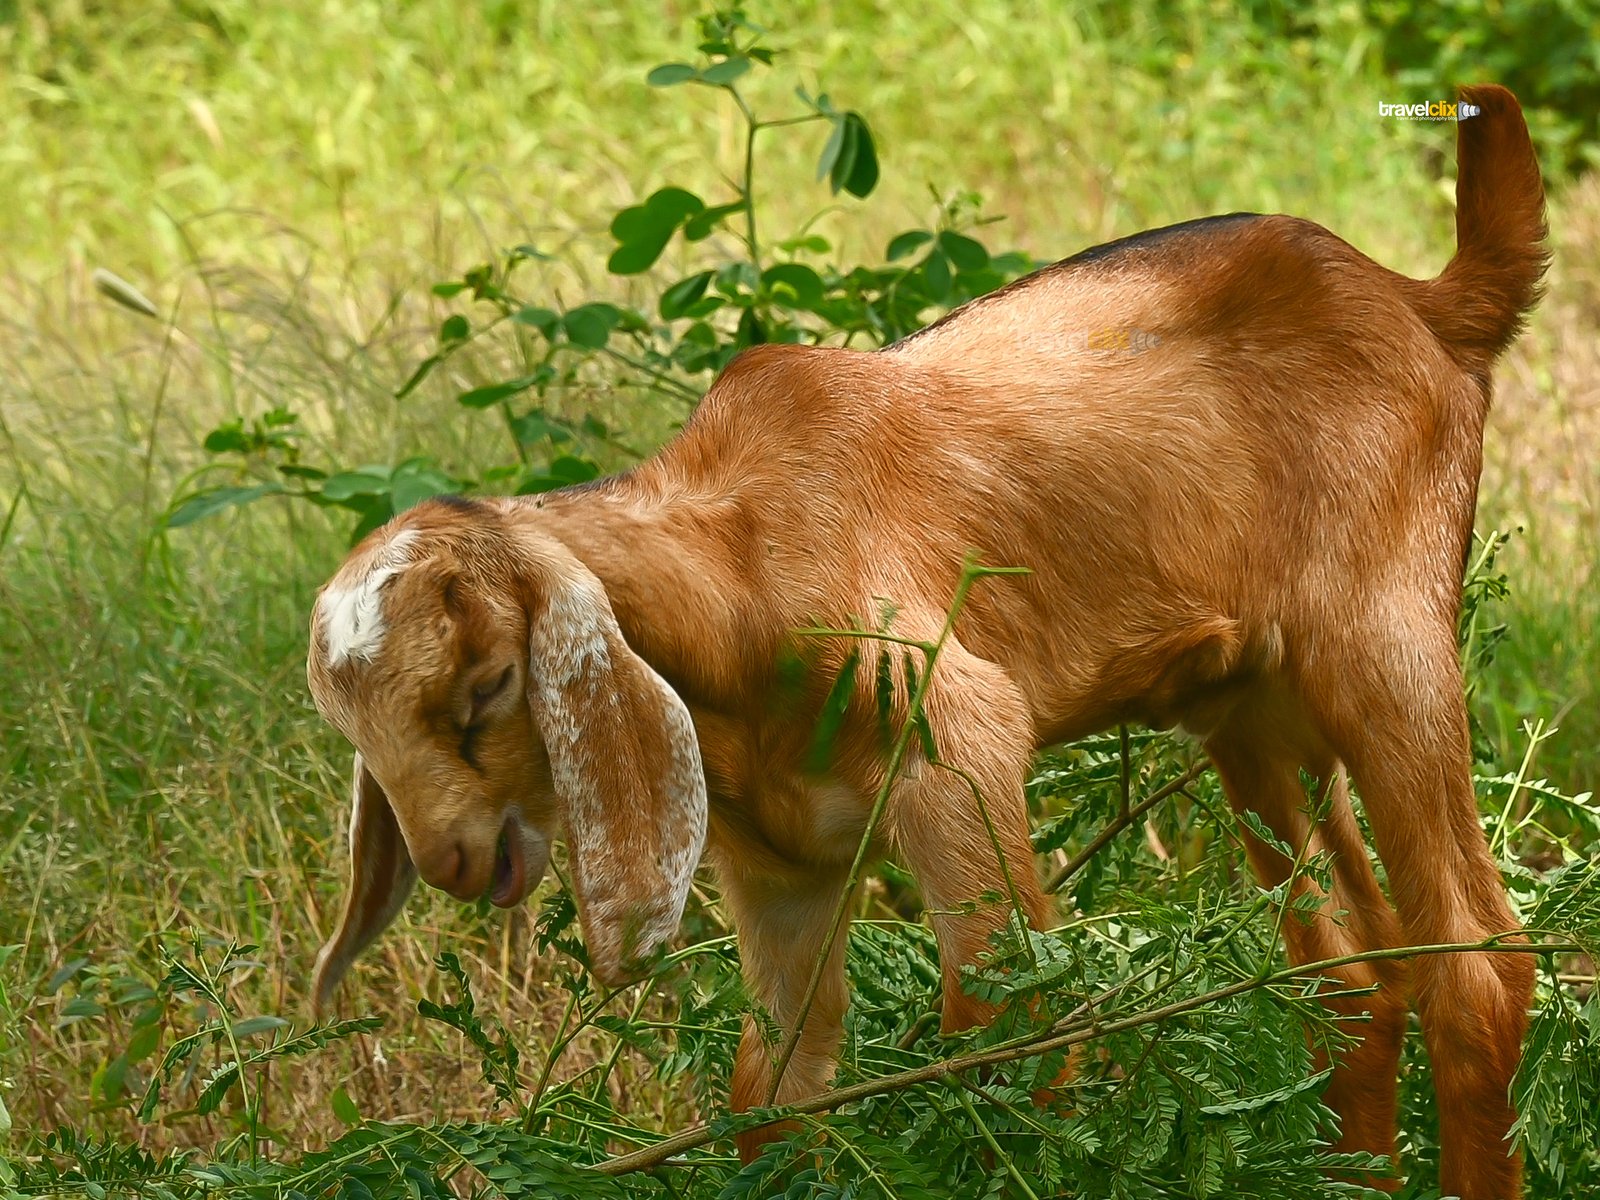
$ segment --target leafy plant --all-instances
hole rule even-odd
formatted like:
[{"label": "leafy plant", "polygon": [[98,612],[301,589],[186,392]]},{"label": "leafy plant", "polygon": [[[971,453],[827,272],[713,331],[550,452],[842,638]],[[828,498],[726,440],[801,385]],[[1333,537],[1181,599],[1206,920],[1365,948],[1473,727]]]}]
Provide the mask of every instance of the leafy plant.
[{"label": "leafy plant", "polygon": [[45,994],[73,991],[61,1006],[58,1029],[92,1021],[111,1026],[122,1048],[95,1073],[91,1086],[102,1107],[131,1106],[142,1123],[212,1117],[232,1103],[238,1134],[218,1147],[218,1154],[255,1158],[268,1133],[262,1124],[261,1081],[275,1063],[317,1052],[334,1042],[374,1029],[382,1022],[372,1018],[339,1021],[294,1032],[289,1021],[272,1013],[248,1016],[238,1013],[229,993],[235,977],[263,968],[254,946],[216,942],[193,932],[158,946],[160,972],[148,977],[120,962],[99,966],[82,957],[63,964],[45,984]]},{"label": "leafy plant", "polygon": [[[697,61],[660,64],[646,75],[651,87],[703,86],[724,94],[744,123],[743,154],[730,176],[732,195],[709,200],[682,187],[666,186],[614,215],[608,269],[620,279],[648,273],[675,239],[693,248],[731,244],[738,252],[661,286],[655,304],[635,308],[599,299],[568,307],[531,301],[519,292],[521,269],[548,256],[525,244],[432,288],[434,296],[468,306],[441,320],[433,349],[394,392],[404,402],[450,361],[493,339],[518,373],[456,393],[463,417],[493,412],[504,428],[505,461],[466,473],[422,452],[394,464],[310,467],[301,461],[297,414],[279,409],[248,423],[236,420],[211,431],[204,447],[216,459],[191,479],[170,507],[165,523],[170,529],[269,496],[286,496],[355,513],[352,541],[419,501],[447,492],[506,491],[525,495],[585,482],[601,474],[602,459],[627,461],[641,456],[592,412],[566,416],[596,371],[605,370],[648,395],[685,407],[694,405],[712,377],[741,350],[764,341],[883,345],[918,329],[927,317],[988,292],[1037,265],[1021,252],[993,254],[971,233],[980,219],[975,195],[941,199],[936,227],[905,231],[888,241],[882,266],[829,264],[830,242],[806,227],[770,243],[762,229],[756,194],[757,145],[766,132],[816,126],[827,129],[816,169],[833,194],[869,197],[879,180],[878,150],[865,118],[797,87],[798,112],[771,118],[757,116],[740,85],[752,72],[769,68],[777,55],[741,10],[729,8],[701,19]],[[209,482],[218,470],[237,476],[237,483]]]},{"label": "leafy plant", "polygon": [[[1504,84],[1518,96],[1547,174],[1571,177],[1600,164],[1600,81],[1595,47],[1600,44],[1600,5],[1593,0],[1506,0],[1490,5],[1458,0],[1421,5],[1410,0],[1367,0],[1356,6],[1333,3],[1287,4],[1277,0],[1254,0],[1236,10],[1260,37],[1282,46],[1300,42],[1351,47],[1349,53],[1370,53],[1385,78],[1384,101],[1453,100],[1459,85],[1488,82]],[[1189,0],[1163,0],[1149,7],[1112,3],[1095,6],[1112,31],[1125,34],[1131,15],[1160,14],[1162,27],[1179,29],[1201,16],[1214,17],[1225,10]],[[1169,59],[1189,48],[1178,43],[1149,52]]]}]

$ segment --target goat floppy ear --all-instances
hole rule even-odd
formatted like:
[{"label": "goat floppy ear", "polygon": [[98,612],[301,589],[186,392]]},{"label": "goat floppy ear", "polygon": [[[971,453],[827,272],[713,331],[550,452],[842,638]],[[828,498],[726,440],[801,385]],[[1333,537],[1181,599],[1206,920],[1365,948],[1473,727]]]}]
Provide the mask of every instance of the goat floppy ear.
[{"label": "goat floppy ear", "polygon": [[327,1009],[333,993],[354,960],[393,921],[413,889],[417,874],[386,794],[366,768],[359,753],[354,758],[349,842],[351,866],[350,887],[339,926],[317,956],[312,990],[313,1008],[319,1016]]},{"label": "goat floppy ear", "polygon": [[550,760],[555,795],[564,812],[574,889],[594,975],[614,987],[675,934],[704,845],[707,821],[706,784],[690,713],[679,696],[625,641],[600,581],[579,563],[567,562],[548,592],[529,599],[529,703]]}]

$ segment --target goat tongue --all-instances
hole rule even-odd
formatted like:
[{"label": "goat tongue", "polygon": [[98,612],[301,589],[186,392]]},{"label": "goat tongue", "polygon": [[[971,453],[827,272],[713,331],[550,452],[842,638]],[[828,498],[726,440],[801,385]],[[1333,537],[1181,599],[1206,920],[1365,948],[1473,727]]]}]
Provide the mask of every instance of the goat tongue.
[{"label": "goat tongue", "polygon": [[509,822],[498,839],[491,901],[496,907],[507,908],[513,906],[522,899],[525,889],[526,866],[519,832],[511,828]]}]

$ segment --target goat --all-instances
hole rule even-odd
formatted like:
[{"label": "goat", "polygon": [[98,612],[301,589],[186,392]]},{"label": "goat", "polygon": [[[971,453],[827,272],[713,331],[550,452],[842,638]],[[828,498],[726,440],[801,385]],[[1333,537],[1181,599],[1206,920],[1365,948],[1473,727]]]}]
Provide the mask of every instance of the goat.
[{"label": "goat", "polygon": [[[704,846],[736,923],[752,995],[791,1033],[886,765],[870,670],[862,670],[825,768],[810,762],[815,722],[848,648],[833,642],[798,652],[797,628],[876,613],[891,598],[895,635],[936,637],[969,550],[1032,573],[985,581],[963,609],[927,693],[926,715],[942,757],[966,777],[911,759],[889,794],[879,839],[916,874],[939,938],[947,1030],[993,1018],[959,981],[1006,915],[1003,865],[1031,859],[1023,783],[1036,750],[1124,722],[1182,726],[1203,743],[1234,806],[1255,811],[1281,843],[1332,852],[1332,886],[1316,920],[1286,922],[1287,951],[1297,963],[1407,944],[1474,941],[1517,928],[1477,819],[1455,632],[1495,359],[1515,338],[1545,270],[1542,182],[1520,109],[1510,92],[1487,84],[1462,91],[1481,112],[1459,123],[1458,251],[1438,278],[1416,281],[1387,270],[1313,222],[1241,213],[1158,229],[1087,251],[1009,285],[878,352],[803,345],[758,345],[731,361],[676,439],[628,473],[537,497],[428,501],[368,536],[318,596],[307,672],[318,710],[356,745],[349,900],[316,968],[314,1002],[322,1008],[354,958],[395,917],[417,876],[457,896],[516,906],[543,876],[552,839],[564,836],[593,972],[614,985],[673,935]],[[1521,1160],[1508,1152],[1509,1099],[1533,983],[1529,957],[1507,952],[1362,963],[1341,970],[1329,1006],[1368,1019],[1335,1064],[1325,1098],[1341,1119],[1340,1149],[1394,1154],[1397,1060],[1410,996],[1419,1008],[1439,1094],[1444,1191],[1472,1200],[1519,1196]],[[848,993],[836,943],[775,1099],[815,1096],[829,1081]],[[731,1092],[736,1109],[766,1103],[774,1064],[753,1023],[740,1044]],[[1393,908],[1376,881],[1346,792],[1346,771],[1359,787],[1392,889]],[[1047,900],[1030,870],[1011,873],[1030,921],[1048,925]],[[1248,849],[1262,882],[1281,884],[1291,864],[1264,841]],[[1311,830],[1298,771],[1323,779],[1331,811]],[[980,788],[999,836],[991,843],[968,780]]]}]

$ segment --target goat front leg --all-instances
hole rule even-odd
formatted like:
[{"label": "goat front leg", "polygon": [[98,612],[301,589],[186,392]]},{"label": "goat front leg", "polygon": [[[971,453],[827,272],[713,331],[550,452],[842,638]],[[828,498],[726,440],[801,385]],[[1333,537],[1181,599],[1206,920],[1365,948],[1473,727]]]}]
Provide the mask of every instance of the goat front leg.
[{"label": "goat front leg", "polygon": [[[795,868],[782,872],[742,872],[735,868],[721,871],[722,892],[737,925],[743,975],[753,1000],[764,1009],[771,1028],[755,1017],[747,1017],[734,1068],[730,1103],[736,1113],[773,1103],[792,1103],[823,1092],[831,1081],[848,996],[843,962],[849,919],[832,946],[791,1058],[785,1065],[778,1061],[790,1036],[801,1021],[808,986],[831,929],[848,873],[840,867]],[[736,1139],[741,1158],[748,1163],[762,1147],[794,1127],[790,1122],[740,1133]],[[783,1068],[774,1097],[772,1084],[774,1071]]]},{"label": "goat front leg", "polygon": [[943,981],[943,1031],[953,1032],[992,1020],[993,1008],[963,991],[960,969],[988,951],[991,934],[1005,926],[1018,907],[1030,927],[1046,926],[1049,906],[1038,881],[1026,809],[1024,782],[1032,757],[1032,727],[1022,694],[999,666],[970,654],[952,638],[942,651],[924,708],[937,755],[934,763],[917,756],[895,787],[887,814],[889,839],[918,881],[938,939]]}]

